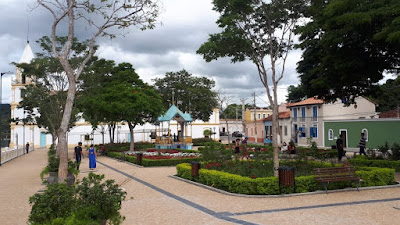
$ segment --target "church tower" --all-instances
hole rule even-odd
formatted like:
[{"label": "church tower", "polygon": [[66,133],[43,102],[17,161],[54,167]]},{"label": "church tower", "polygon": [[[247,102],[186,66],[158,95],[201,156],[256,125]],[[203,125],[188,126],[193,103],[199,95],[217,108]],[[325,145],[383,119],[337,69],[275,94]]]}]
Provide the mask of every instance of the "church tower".
[{"label": "church tower", "polygon": [[[34,146],[34,129],[38,126],[25,124],[22,121],[26,116],[23,108],[18,108],[19,102],[23,99],[25,92],[25,87],[31,83],[31,78],[23,76],[21,69],[17,67],[16,70],[16,76],[11,85],[12,96],[11,103],[11,119],[16,122],[11,122],[11,136],[10,147],[23,147],[29,141],[31,146]],[[22,55],[18,63],[30,63],[34,57],[34,56],[28,40]]]}]

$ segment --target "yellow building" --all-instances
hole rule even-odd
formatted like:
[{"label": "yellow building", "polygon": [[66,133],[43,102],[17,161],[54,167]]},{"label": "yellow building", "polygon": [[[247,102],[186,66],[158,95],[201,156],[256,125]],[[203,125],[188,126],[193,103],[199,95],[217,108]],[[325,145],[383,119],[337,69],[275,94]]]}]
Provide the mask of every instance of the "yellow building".
[{"label": "yellow building", "polygon": [[263,108],[264,107],[257,107],[255,108],[247,108],[245,111],[245,122],[247,123],[255,120],[261,120],[266,118],[271,115],[273,114],[272,109],[271,109],[267,107]]}]

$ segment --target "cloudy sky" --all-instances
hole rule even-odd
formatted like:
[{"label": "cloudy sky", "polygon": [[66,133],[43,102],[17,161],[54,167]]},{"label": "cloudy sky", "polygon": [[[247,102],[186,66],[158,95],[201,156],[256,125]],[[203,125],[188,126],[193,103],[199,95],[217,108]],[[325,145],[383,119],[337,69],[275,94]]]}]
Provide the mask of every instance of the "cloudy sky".
[{"label": "cloudy sky", "polygon": [[[231,103],[239,103],[241,98],[245,98],[247,103],[253,103],[252,93],[256,92],[256,103],[260,106],[268,105],[265,90],[259,79],[255,65],[250,62],[244,62],[232,64],[228,58],[206,63],[201,56],[195,53],[202,43],[207,41],[209,34],[216,33],[220,31],[215,22],[219,15],[212,10],[212,0],[161,0],[163,9],[157,27],[153,30],[140,31],[133,28],[124,36],[119,36],[115,39],[110,40],[105,38],[97,40],[100,48],[96,55],[100,57],[121,62],[128,62],[133,64],[141,78],[148,83],[152,83],[152,79],[163,76],[168,72],[174,72],[184,69],[197,76],[204,76],[214,79],[216,83],[215,90],[231,97]],[[0,0],[0,7],[0,53],[0,68],[1,72],[11,71],[15,74],[15,69],[10,63],[19,61],[28,37],[34,53],[39,52],[39,47],[36,43],[37,39],[50,33],[52,18],[48,12],[39,7],[35,8],[35,0]],[[278,102],[284,102],[287,86],[299,83],[298,75],[295,70],[296,63],[301,57],[301,51],[294,51],[289,55],[286,72],[278,90],[279,95]],[[3,79],[3,103],[10,103],[11,83],[12,75],[5,75]]]}]

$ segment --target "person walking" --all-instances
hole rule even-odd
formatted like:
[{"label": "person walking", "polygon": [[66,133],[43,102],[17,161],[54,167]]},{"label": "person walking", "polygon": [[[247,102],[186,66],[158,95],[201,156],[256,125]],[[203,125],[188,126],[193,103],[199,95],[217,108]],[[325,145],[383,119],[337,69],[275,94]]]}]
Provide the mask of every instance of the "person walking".
[{"label": "person walking", "polygon": [[364,133],[361,133],[361,137],[359,143],[359,152],[360,150],[359,154],[362,155],[362,154],[366,155],[365,149],[366,145],[366,140],[364,136]]},{"label": "person walking", "polygon": [[234,152],[235,154],[239,154],[240,152],[240,139],[236,139],[235,144],[235,148]]},{"label": "person walking", "polygon": [[27,142],[26,145],[26,154],[30,153],[29,152],[29,145],[30,147],[29,142]]},{"label": "person walking", "polygon": [[339,137],[336,141],[336,145],[338,152],[338,162],[341,162],[341,160],[343,156],[344,151],[343,150],[343,144],[342,135],[339,135]]},{"label": "person walking", "polygon": [[97,156],[96,151],[93,145],[93,143],[88,150],[89,152],[89,166],[90,170],[92,170],[96,168],[96,160]]},{"label": "person walking", "polygon": [[76,146],[74,150],[75,152],[76,161],[77,165],[77,169],[78,171],[80,166],[81,160],[83,158],[82,147],[82,142],[80,142],[79,141],[78,146]]}]

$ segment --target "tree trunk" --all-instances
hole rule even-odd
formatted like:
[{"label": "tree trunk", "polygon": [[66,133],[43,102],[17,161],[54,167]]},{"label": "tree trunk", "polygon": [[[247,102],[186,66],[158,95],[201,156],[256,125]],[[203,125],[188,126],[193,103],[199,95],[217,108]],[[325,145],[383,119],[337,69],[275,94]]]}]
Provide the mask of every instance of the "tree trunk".
[{"label": "tree trunk", "polygon": [[272,131],[273,151],[273,158],[274,172],[274,176],[277,177],[278,176],[279,160],[279,152],[277,136],[279,132],[279,116],[277,98],[277,90],[275,86],[274,90],[273,94],[274,94],[273,104],[272,111],[273,109],[272,120]]},{"label": "tree trunk", "polygon": [[60,161],[58,175],[58,182],[61,183],[66,181],[68,173],[68,152],[67,141],[66,132],[65,132],[60,129],[58,133],[58,137],[57,152],[59,152],[59,159]]},{"label": "tree trunk", "polygon": [[[56,147],[57,133],[58,132],[53,132],[52,134],[51,132],[52,138],[52,142],[51,146],[54,147]],[[56,148],[56,157],[59,157],[59,150],[60,149]]]},{"label": "tree trunk", "polygon": [[108,125],[109,129],[110,143],[113,144],[114,144],[115,130],[115,123],[112,123]]},{"label": "tree trunk", "polygon": [[74,101],[76,92],[76,81],[72,69],[72,67],[70,71],[66,71],[68,75],[69,85],[66,102],[64,109],[61,125],[58,131],[58,142],[57,149],[60,155],[60,162],[58,174],[59,182],[63,182],[67,179],[68,169],[68,150],[67,137],[67,133],[69,126]]},{"label": "tree trunk", "polygon": [[130,122],[128,122],[128,125],[130,133],[130,151],[134,151],[134,127],[135,129],[136,124],[134,125]]}]

